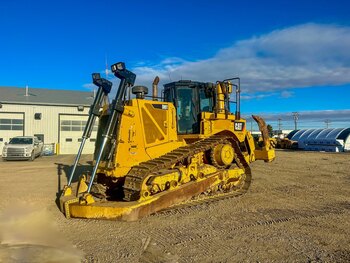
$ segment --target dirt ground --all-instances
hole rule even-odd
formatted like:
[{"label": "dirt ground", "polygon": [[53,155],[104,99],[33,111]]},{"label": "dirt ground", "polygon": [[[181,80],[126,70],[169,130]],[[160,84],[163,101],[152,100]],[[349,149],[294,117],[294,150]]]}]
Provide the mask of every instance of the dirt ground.
[{"label": "dirt ground", "polygon": [[[306,152],[276,151],[277,157],[273,163],[256,162],[252,164],[253,181],[247,195],[203,205],[151,215],[137,222],[124,222],[101,220],[66,219],[59,210],[55,202],[58,190],[67,182],[67,174],[75,156],[61,156],[41,157],[32,162],[22,161],[0,162],[0,262],[168,262],[350,262],[350,154]],[[88,169],[90,156],[83,156],[81,169]]]}]

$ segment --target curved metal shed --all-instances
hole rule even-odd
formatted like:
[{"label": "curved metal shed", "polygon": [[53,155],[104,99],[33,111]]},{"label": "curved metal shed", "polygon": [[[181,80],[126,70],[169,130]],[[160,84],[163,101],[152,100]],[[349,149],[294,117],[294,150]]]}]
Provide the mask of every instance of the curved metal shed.
[{"label": "curved metal shed", "polygon": [[299,149],[315,151],[322,151],[337,152],[350,151],[350,128],[328,128],[326,129],[309,129],[297,130],[293,131],[287,136],[290,140],[297,141]]}]

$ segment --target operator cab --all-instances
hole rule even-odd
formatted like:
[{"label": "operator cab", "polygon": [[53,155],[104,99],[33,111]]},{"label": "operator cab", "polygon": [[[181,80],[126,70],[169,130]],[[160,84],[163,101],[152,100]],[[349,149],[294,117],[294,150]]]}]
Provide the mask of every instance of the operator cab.
[{"label": "operator cab", "polygon": [[164,101],[174,103],[177,113],[178,134],[200,134],[200,121],[201,112],[213,112],[215,103],[214,100],[215,85],[212,83],[207,83],[197,82],[186,80],[180,80],[182,81],[172,82],[164,85]]}]

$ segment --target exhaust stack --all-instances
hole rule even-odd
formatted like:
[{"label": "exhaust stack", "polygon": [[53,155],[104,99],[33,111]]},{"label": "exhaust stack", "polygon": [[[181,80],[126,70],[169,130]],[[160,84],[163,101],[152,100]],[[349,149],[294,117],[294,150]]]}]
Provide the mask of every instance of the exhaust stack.
[{"label": "exhaust stack", "polygon": [[152,87],[153,87],[152,94],[153,100],[155,101],[159,100],[157,99],[158,97],[158,86],[159,80],[160,80],[158,76],[156,76],[153,82]]}]

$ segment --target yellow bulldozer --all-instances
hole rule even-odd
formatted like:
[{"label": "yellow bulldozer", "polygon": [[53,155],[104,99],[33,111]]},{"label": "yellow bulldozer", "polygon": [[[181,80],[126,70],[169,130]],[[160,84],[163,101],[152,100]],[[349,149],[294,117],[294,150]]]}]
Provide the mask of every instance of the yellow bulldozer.
[{"label": "yellow bulldozer", "polygon": [[[125,68],[125,63],[119,62],[111,66],[113,74],[121,80],[115,98],[110,105],[104,103],[112,87],[112,83],[97,73],[93,73],[93,83],[99,87],[82,137],[81,145],[70,174],[68,183],[63,189],[59,199],[60,209],[67,217],[117,219],[128,221],[133,221],[156,212],[185,202],[228,195],[241,194],[247,191],[251,181],[251,172],[249,164],[257,160],[272,161],[275,157],[275,152],[270,143],[266,126],[264,120],[257,116],[252,116],[257,122],[262,133],[263,143],[257,144],[246,127],[246,121],[240,117],[240,78],[235,78],[209,83],[183,80],[165,84],[162,96],[158,98],[158,76],[153,83],[153,96],[148,96],[148,89],[143,86],[134,86],[136,75]],[[86,140],[90,137],[92,128],[97,117],[99,120],[92,171],[90,175],[81,175],[77,182],[72,181]],[[230,106],[235,104],[235,113],[230,111]],[[229,101],[234,96],[235,100]]]}]

